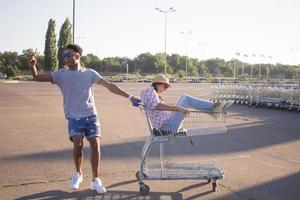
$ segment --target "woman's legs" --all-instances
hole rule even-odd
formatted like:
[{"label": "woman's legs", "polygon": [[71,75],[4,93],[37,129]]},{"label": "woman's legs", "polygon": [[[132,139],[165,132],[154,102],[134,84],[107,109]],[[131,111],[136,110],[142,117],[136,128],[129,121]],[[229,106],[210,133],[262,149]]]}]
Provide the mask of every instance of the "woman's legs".
[{"label": "woman's legs", "polygon": [[[176,106],[181,107],[188,108],[192,108],[198,110],[203,110],[208,111],[214,107],[213,103],[209,101],[201,99],[185,94],[186,95],[182,95],[177,102]],[[183,113],[179,112],[174,112],[174,113],[170,118],[161,128],[161,130],[172,131],[178,131],[181,127],[182,123],[184,120],[185,116]]]},{"label": "woman's legs", "polygon": [[201,99],[185,94],[180,97],[180,98],[177,102],[176,106],[181,107],[188,108],[192,108],[198,110],[202,110],[207,111],[213,108],[213,102]]}]

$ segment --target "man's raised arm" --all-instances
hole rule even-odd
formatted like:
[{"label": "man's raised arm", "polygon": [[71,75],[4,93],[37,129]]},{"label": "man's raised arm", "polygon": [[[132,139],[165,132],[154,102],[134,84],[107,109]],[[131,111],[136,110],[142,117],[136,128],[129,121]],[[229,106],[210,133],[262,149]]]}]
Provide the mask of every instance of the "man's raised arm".
[{"label": "man's raised arm", "polygon": [[49,73],[43,74],[39,74],[37,69],[36,66],[37,61],[35,57],[36,56],[31,56],[28,60],[29,71],[31,72],[31,76],[32,75],[34,80],[40,82],[50,82],[52,81],[52,77]]}]

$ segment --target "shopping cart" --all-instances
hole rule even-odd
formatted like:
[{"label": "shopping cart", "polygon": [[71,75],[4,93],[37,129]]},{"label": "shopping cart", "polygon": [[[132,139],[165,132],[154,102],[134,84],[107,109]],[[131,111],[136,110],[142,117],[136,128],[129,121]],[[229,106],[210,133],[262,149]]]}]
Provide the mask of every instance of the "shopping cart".
[{"label": "shopping cart", "polygon": [[[208,112],[197,111],[193,111],[187,116],[185,118],[179,130],[174,131],[173,128],[160,128],[154,127],[148,115],[147,110],[144,110],[150,131],[150,134],[146,140],[141,153],[141,158],[139,170],[136,174],[136,177],[139,181],[139,185],[141,194],[146,195],[150,192],[150,187],[144,183],[144,180],[166,180],[189,179],[205,179],[208,183],[212,182],[212,190],[216,192],[217,184],[217,180],[225,178],[223,169],[215,164],[187,163],[170,163],[164,160],[164,143],[173,143],[178,138],[188,138],[191,142],[191,137],[194,136],[208,135],[212,134],[225,133],[227,129],[225,124],[226,120],[226,112],[222,112],[217,119],[213,118]],[[147,159],[151,148],[155,143],[160,145],[159,161],[155,163],[149,163]],[[170,127],[174,127],[171,123]]]},{"label": "shopping cart", "polygon": [[290,91],[291,96],[290,103],[288,110],[290,111],[295,110],[299,112],[300,112],[300,87],[292,87]]},{"label": "shopping cart", "polygon": [[210,100],[214,102],[215,101],[221,100],[222,98],[221,90],[222,91],[220,84],[213,84],[212,87],[212,95]]}]

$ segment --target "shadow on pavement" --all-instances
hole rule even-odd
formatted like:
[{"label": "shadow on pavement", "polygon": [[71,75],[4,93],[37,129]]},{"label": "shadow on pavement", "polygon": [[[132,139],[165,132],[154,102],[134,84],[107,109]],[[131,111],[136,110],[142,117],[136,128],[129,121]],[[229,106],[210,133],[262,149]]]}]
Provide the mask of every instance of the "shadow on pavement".
[{"label": "shadow on pavement", "polygon": [[130,180],[117,183],[110,185],[106,187],[108,189],[121,186],[123,185],[132,184],[130,183],[135,183],[136,182],[137,184],[138,180],[136,179],[132,180]]},{"label": "shadow on pavement", "polygon": [[[179,190],[175,192],[151,192],[147,195],[142,195],[137,191],[130,191],[110,190],[113,188],[118,187],[136,182],[138,180],[129,180],[110,185],[106,188],[109,190],[106,194],[101,195],[92,190],[87,189],[85,190],[70,192],[59,190],[51,190],[43,192],[25,196],[17,198],[16,200],[22,200],[45,199],[49,200],[64,199],[88,199],[92,198],[104,200],[123,200],[127,199],[144,200],[159,200],[163,199],[178,200],[183,200],[182,192],[186,192],[193,189],[198,188],[209,183],[200,183],[194,184]],[[213,191],[206,191],[186,198],[186,200],[198,199],[203,196],[213,193]],[[138,184],[137,187],[138,190]]]},{"label": "shadow on pavement", "polygon": [[179,193],[155,192],[150,192],[149,195],[144,196],[139,193],[140,192],[124,191],[109,191],[105,194],[101,195],[96,192],[97,191],[87,190],[72,192],[70,193],[65,191],[59,190],[49,190],[51,191],[47,191],[35,194],[24,196],[16,199],[19,200],[24,200],[43,199],[47,200],[68,199],[90,199],[111,200],[127,200],[131,199],[140,200],[154,200],[167,199],[165,198],[172,200],[181,200],[183,199],[181,194]]},{"label": "shadow on pavement", "polygon": [[275,200],[299,200],[300,194],[300,172],[298,172],[285,177],[257,185],[240,191],[236,191],[236,192],[226,196],[219,198],[219,200],[226,200],[233,199],[233,195],[239,194],[240,197],[244,197],[241,199],[254,199]]},{"label": "shadow on pavement", "polygon": [[[228,133],[225,134],[209,135],[197,137],[192,137],[194,146],[190,146],[190,141],[186,138],[181,138],[176,141],[175,144],[166,145],[166,150],[167,154],[172,156],[193,155],[199,155],[222,154],[238,152],[261,148],[279,144],[281,144],[300,139],[299,129],[296,126],[287,128],[281,128],[277,121],[266,120],[262,123],[246,123],[242,125],[250,125],[247,127],[237,127],[239,126],[229,127]],[[115,144],[101,145],[102,160],[111,159],[139,158],[145,139]],[[20,161],[25,160],[65,160],[67,159],[72,160],[72,156],[71,144],[69,149],[55,151],[41,152],[0,158],[1,161],[7,161],[16,160]],[[89,155],[89,147],[85,143],[84,152],[85,155]],[[153,153],[157,153],[159,148],[153,148]],[[182,147],[189,147],[187,148],[180,148]]]},{"label": "shadow on pavement", "polygon": [[[267,147],[274,145],[281,144],[300,139],[300,127],[299,123],[300,117],[300,113],[291,113],[283,111],[263,109],[248,108],[247,106],[235,105],[231,110],[228,117],[228,120],[241,120],[236,124],[228,125],[228,131],[226,134],[206,135],[198,137],[192,137],[195,146],[190,146],[190,141],[186,138],[181,138],[176,140],[175,144],[166,145],[166,150],[167,154],[172,156],[193,155],[199,155],[222,154],[238,152]],[[146,138],[139,138],[139,140],[114,144],[105,144],[101,146],[102,160],[111,159],[138,158],[139,157]],[[0,161],[23,160],[63,160],[67,159],[72,160],[71,144],[69,149],[54,151],[42,152],[6,157],[2,157]],[[85,144],[84,153],[85,155],[89,155],[89,149],[88,144]],[[152,152],[156,154],[159,149],[154,147]],[[187,148],[180,148],[182,147],[189,147]]]}]

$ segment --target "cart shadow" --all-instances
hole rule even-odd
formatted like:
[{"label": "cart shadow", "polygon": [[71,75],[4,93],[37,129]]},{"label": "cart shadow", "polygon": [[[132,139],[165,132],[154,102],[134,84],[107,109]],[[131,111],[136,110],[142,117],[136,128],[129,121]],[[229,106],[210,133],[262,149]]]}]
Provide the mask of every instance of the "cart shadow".
[{"label": "cart shadow", "polygon": [[141,195],[139,192],[129,191],[112,190],[107,192],[107,193],[101,195],[99,194],[95,191],[90,190],[85,190],[73,192],[68,192],[60,190],[51,190],[43,192],[25,196],[15,199],[18,200],[28,200],[43,199],[47,200],[68,199],[75,199],[79,200],[84,199],[89,199],[112,200],[128,200],[132,199],[139,200],[158,200],[166,198],[172,200],[182,200],[182,194],[181,194],[177,192],[151,192],[147,195]]},{"label": "cart shadow", "polygon": [[130,180],[117,183],[115,183],[106,187],[108,189],[117,187],[129,184],[138,182],[138,180],[136,179],[132,180]]},{"label": "cart shadow", "polygon": [[205,191],[207,192],[200,193],[186,198],[183,200],[190,200],[201,199],[199,198],[210,194],[214,192],[212,191]]},{"label": "cart shadow", "polygon": [[202,182],[204,183],[199,183],[188,186],[177,191],[178,192],[185,192],[189,190],[190,190],[204,186],[211,183],[206,182]]},{"label": "cart shadow", "polygon": [[[180,195],[184,192],[187,192],[191,190],[199,188],[206,185],[211,184],[210,182],[204,182],[200,183],[197,183],[183,188],[173,193],[171,193],[175,200],[176,199],[180,200],[182,199],[182,195]],[[125,181],[113,184],[108,186],[107,189],[109,189],[122,186],[125,185],[133,183],[138,182],[138,180],[127,180],[129,181]],[[212,191],[204,191],[206,192],[202,192],[187,198],[184,199],[187,200],[197,199],[203,196],[208,195],[214,192]],[[149,196],[153,196],[153,192],[150,192]],[[164,196],[166,196],[164,192],[163,195]],[[178,194],[179,195],[174,195],[174,194]],[[154,193],[155,195],[155,192]]]}]

